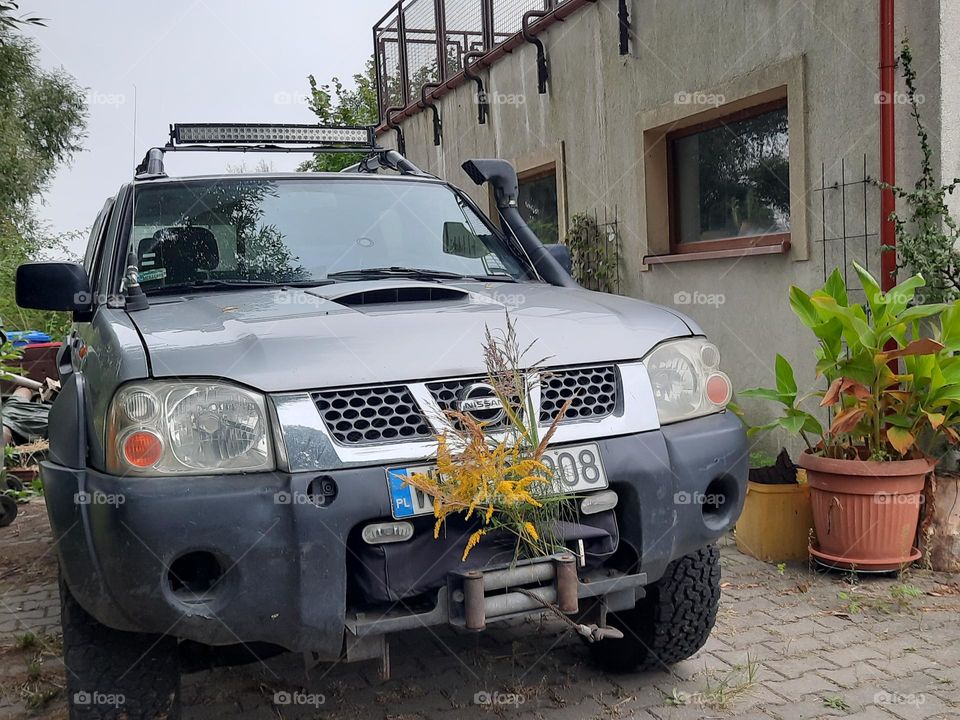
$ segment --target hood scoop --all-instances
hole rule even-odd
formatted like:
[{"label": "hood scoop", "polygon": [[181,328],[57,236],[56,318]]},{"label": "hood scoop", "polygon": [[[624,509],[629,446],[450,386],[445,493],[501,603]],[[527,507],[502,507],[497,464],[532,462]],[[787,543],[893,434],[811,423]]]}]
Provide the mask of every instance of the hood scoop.
[{"label": "hood scoop", "polygon": [[472,293],[459,288],[427,282],[403,280],[405,281],[366,281],[322,287],[308,292],[347,307],[355,307],[373,305],[391,305],[408,303],[455,302],[469,301]]}]

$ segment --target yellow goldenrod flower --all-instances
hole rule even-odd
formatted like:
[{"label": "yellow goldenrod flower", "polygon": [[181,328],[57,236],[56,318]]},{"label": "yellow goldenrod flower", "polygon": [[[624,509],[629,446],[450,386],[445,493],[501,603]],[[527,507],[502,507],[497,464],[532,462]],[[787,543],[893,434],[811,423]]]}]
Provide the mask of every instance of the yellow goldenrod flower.
[{"label": "yellow goldenrod flower", "polygon": [[481,538],[487,532],[483,528],[470,535],[462,557],[462,561],[466,560],[471,550],[479,543]]},{"label": "yellow goldenrod flower", "polygon": [[523,525],[524,528],[534,541],[539,541],[539,536],[535,527],[532,522],[526,521]]}]

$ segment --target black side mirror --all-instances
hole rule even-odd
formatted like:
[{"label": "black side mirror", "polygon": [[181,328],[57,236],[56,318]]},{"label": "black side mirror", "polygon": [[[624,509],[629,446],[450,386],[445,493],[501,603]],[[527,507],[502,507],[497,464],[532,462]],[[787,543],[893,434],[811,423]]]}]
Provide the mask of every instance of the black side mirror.
[{"label": "black side mirror", "polygon": [[16,302],[21,308],[44,310],[73,312],[75,320],[84,321],[89,319],[93,306],[93,300],[89,279],[86,272],[82,266],[74,263],[60,262],[39,262],[19,265],[16,275]]},{"label": "black side mirror", "polygon": [[572,277],[572,261],[569,247],[563,244],[545,244],[544,247],[547,251],[567,273]]}]

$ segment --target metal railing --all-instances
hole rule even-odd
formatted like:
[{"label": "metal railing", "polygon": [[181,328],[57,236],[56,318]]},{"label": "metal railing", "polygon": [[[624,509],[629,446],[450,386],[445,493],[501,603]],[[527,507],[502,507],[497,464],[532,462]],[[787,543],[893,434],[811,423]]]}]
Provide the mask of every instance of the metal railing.
[{"label": "metal railing", "polygon": [[392,107],[404,107],[420,99],[422,85],[430,83],[441,83],[464,69],[464,55],[470,52],[487,52],[521,31],[523,15],[530,11],[550,11],[573,0],[399,0],[374,27],[373,33],[377,78],[378,103],[381,121],[385,119],[385,109]]}]

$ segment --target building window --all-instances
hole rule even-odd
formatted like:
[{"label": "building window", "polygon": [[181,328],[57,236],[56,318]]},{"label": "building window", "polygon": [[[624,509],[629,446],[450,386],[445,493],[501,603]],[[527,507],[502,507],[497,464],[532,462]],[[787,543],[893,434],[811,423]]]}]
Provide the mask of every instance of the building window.
[{"label": "building window", "polygon": [[699,252],[784,244],[790,238],[789,146],[786,102],[782,100],[668,133],[670,213],[670,243],[672,253]]},{"label": "building window", "polygon": [[519,174],[519,212],[531,229],[544,244],[554,244],[560,241],[560,230],[558,200],[558,186],[556,166],[552,165]]}]

